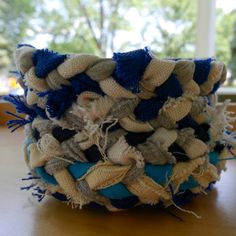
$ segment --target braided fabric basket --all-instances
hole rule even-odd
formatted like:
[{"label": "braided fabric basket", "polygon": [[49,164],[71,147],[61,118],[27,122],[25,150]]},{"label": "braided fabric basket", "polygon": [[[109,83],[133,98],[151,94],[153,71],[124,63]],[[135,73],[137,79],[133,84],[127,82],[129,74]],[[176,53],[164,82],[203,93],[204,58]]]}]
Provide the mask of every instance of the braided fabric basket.
[{"label": "braided fabric basket", "polygon": [[24,90],[24,98],[10,95],[4,99],[15,105],[17,112],[26,114],[25,118],[11,113],[15,118],[7,123],[13,131],[25,124],[25,140],[24,147],[25,161],[30,170],[27,180],[33,180],[32,184],[22,189],[33,189],[33,194],[41,201],[44,195],[51,195],[58,199],[81,207],[90,203],[101,205],[112,211],[129,208],[142,204],[168,207],[173,204],[178,207],[185,199],[205,191],[213,183],[219,180],[221,171],[225,169],[226,160],[229,156],[229,148],[235,145],[234,134],[227,130],[234,119],[226,110],[229,100],[218,106],[215,93],[226,78],[226,69],[224,64],[214,59],[158,59],[146,48],[124,53],[114,53],[113,58],[101,58],[97,56],[84,54],[72,54],[62,55],[47,49],[37,49],[29,45],[18,45],[14,57],[19,76],[19,82]]}]

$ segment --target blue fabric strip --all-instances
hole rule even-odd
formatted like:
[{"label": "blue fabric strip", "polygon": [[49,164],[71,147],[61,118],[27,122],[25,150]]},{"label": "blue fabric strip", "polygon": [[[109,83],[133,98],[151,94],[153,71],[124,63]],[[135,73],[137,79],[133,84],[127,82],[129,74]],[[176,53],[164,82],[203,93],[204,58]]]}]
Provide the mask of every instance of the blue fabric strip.
[{"label": "blue fabric strip", "polygon": [[155,89],[155,93],[158,94],[156,95],[166,100],[169,97],[176,98],[182,96],[183,92],[182,88],[175,74],[171,74],[169,78],[161,85]]},{"label": "blue fabric strip", "polygon": [[162,165],[158,165],[146,164],[145,167],[145,171],[146,175],[153,179],[153,180],[159,184],[163,185],[167,182],[169,178],[172,174],[172,169],[173,169],[171,164]]},{"label": "blue fabric strip", "polygon": [[180,185],[179,190],[180,191],[184,191],[188,189],[194,188],[199,186],[198,182],[191,176],[190,176],[187,181],[186,181]]},{"label": "blue fabric strip", "polygon": [[89,163],[87,162],[83,163],[79,162],[75,162],[75,163],[68,166],[68,169],[71,174],[72,175],[74,179],[78,179],[83,176],[83,175],[87,173],[88,169],[92,167],[92,166],[96,164],[97,163]]},{"label": "blue fabric strip", "polygon": [[42,180],[49,184],[56,185],[58,184],[55,178],[54,177],[54,176],[48,174],[43,167],[37,167],[39,168],[35,168],[35,171],[37,175],[41,177]]},{"label": "blue fabric strip", "polygon": [[108,187],[104,189],[102,189],[99,191],[101,195],[102,195],[108,198],[113,199],[124,199],[124,198],[133,196],[133,194],[129,192],[129,191],[125,186],[125,185],[121,183],[117,183],[119,184],[116,184],[112,186]]},{"label": "blue fabric strip", "polygon": [[118,83],[125,88],[133,93],[137,93],[140,92],[139,86],[139,82],[145,70],[145,69],[151,60],[152,59],[148,52],[149,51],[145,48],[146,49],[140,49],[129,52],[121,53],[114,53],[113,58],[115,62],[116,60],[116,66],[114,71],[113,76],[117,83]]},{"label": "blue fabric strip", "polygon": [[73,76],[69,81],[74,89],[76,93],[76,94],[80,95],[79,94],[85,91],[91,91],[101,95],[104,95],[104,93],[101,89],[99,83],[96,81],[91,79],[88,75],[84,73],[80,73],[80,74]]},{"label": "blue fabric strip", "polygon": [[210,152],[209,155],[209,162],[214,165],[217,165],[219,161],[218,157],[218,153],[214,151],[215,152]]},{"label": "blue fabric strip", "polygon": [[156,118],[159,112],[159,111],[163,106],[167,99],[167,98],[165,99],[157,97],[156,97],[149,99],[145,100],[141,100],[139,103],[135,108],[134,113],[137,119],[143,121],[143,122],[151,120]]},{"label": "blue fabric strip", "polygon": [[17,48],[20,48],[24,46],[28,47],[35,48],[35,47],[29,44],[21,43],[23,44],[19,44],[18,43]]},{"label": "blue fabric strip", "polygon": [[181,86],[179,82],[174,74],[171,74],[167,81],[166,81],[160,86],[155,89],[155,93],[157,94],[157,97],[145,100],[141,100],[134,110],[134,113],[137,118],[138,119],[145,122],[156,118],[160,110],[169,97],[175,98],[180,97],[183,93]]},{"label": "blue fabric strip", "polygon": [[198,127],[199,124],[190,116],[187,116],[185,117],[181,120],[177,122],[178,124],[178,129],[182,129],[185,128],[190,127],[194,129]]},{"label": "blue fabric strip", "polygon": [[219,89],[220,85],[220,81],[219,81],[215,83],[211,92],[209,93],[213,94],[214,93]]},{"label": "blue fabric strip", "polygon": [[35,66],[35,74],[39,79],[42,78],[46,78],[47,75],[53,70],[57,68],[60,64],[64,62],[67,57],[66,55],[62,55],[55,52],[51,51],[47,49],[39,49],[35,51],[32,58],[34,66]]},{"label": "blue fabric strip", "polygon": [[101,95],[104,95],[97,81],[92,80],[90,77],[83,73],[82,73],[73,77],[69,80],[72,86],[64,85],[62,85],[60,89],[56,90],[50,90],[43,92],[37,94],[42,97],[47,96],[47,100],[46,107],[47,111],[50,115],[51,118],[61,119],[59,118],[64,114],[65,110],[69,108],[76,99],[79,94],[85,91],[91,91]]},{"label": "blue fabric strip", "polygon": [[200,85],[207,81],[211,66],[211,63],[212,59],[210,58],[206,59],[200,59],[194,60],[195,66],[195,70],[193,78],[196,83]]}]

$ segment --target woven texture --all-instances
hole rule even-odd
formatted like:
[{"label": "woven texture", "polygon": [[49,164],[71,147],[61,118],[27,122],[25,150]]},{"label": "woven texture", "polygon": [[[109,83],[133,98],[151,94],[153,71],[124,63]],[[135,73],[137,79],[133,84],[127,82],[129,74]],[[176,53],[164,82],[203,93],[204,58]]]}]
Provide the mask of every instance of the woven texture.
[{"label": "woven texture", "polygon": [[229,147],[234,146],[234,137],[227,130],[234,119],[226,110],[229,100],[221,105],[216,105],[216,89],[226,80],[226,69],[224,64],[213,59],[156,59],[146,48],[124,53],[114,53],[112,60],[84,54],[76,55],[61,55],[46,49],[38,49],[23,44],[16,49],[14,56],[20,82],[25,92],[24,97],[10,96],[5,99],[14,104],[18,112],[26,114],[25,119],[13,114],[15,118],[7,123],[13,131],[19,127],[25,125],[26,140],[24,146],[26,162],[30,170],[30,178],[40,200],[46,194],[80,207],[92,203],[101,205],[112,211],[129,208],[141,204],[156,205],[160,204],[166,207],[172,204],[177,205],[177,199],[185,193],[201,193],[213,183],[219,180],[221,171],[225,169],[225,161]]}]

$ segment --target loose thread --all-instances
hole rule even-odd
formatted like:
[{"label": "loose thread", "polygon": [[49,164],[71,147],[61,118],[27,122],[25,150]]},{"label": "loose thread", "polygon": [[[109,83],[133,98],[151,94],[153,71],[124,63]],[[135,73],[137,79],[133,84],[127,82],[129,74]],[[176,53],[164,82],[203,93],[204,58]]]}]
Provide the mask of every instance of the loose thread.
[{"label": "loose thread", "polygon": [[70,195],[66,194],[66,196],[68,200],[66,203],[66,204],[71,206],[72,209],[75,209],[79,207],[79,209],[82,209],[83,204],[81,203],[76,203],[72,198]]},{"label": "loose thread", "polygon": [[102,135],[102,129],[105,123],[113,122],[105,129],[104,142],[104,143],[103,148],[102,146],[104,153],[107,146],[108,137],[108,133],[111,128],[117,124],[118,120],[117,118],[108,117],[108,119],[102,123],[102,125],[100,131]]},{"label": "loose thread", "polygon": [[192,175],[193,176],[197,176],[198,177],[203,176],[204,172],[205,171],[204,166],[200,166],[199,169],[199,173],[195,173],[193,170]]},{"label": "loose thread", "polygon": [[74,164],[74,162],[62,157],[56,156],[53,157],[60,160],[62,160],[71,164]]},{"label": "loose thread", "polygon": [[236,157],[232,157],[230,158],[221,158],[217,159],[220,161],[229,160],[236,160]]},{"label": "loose thread", "polygon": [[230,160],[236,160],[236,154],[232,151],[231,147],[229,147],[227,146],[228,151],[231,153],[233,157],[225,158],[218,158],[219,161]]},{"label": "loose thread", "polygon": [[40,183],[39,179],[41,178],[37,176],[32,176],[34,175],[30,172],[27,173],[28,176],[25,178],[20,179],[23,181],[29,181],[29,180],[33,181],[29,186],[25,186],[20,188],[20,190],[25,190],[27,191],[32,190],[32,193],[31,193],[33,197],[37,197],[37,201],[40,202],[42,201],[45,196],[47,191],[46,189],[42,189],[38,184]]},{"label": "loose thread", "polygon": [[172,204],[178,209],[183,212],[194,215],[197,219],[201,219],[202,217],[197,214],[193,211],[181,208],[181,207],[175,204],[173,200],[171,200]]},{"label": "loose thread", "polygon": [[185,153],[180,152],[176,151],[178,152],[174,152],[171,154],[180,154],[185,156],[188,157]]},{"label": "loose thread", "polygon": [[168,208],[163,208],[162,210],[166,213],[175,218],[182,222],[184,222],[184,221],[181,217],[176,215],[170,211],[168,210],[166,209]]},{"label": "loose thread", "polygon": [[40,202],[44,199],[45,195],[46,194],[42,194],[32,193],[33,198],[34,197],[37,197],[38,199],[37,198],[38,202]]},{"label": "loose thread", "polygon": [[20,180],[24,181],[38,179],[40,179],[40,177],[32,176],[27,177],[29,178],[23,178]]},{"label": "loose thread", "polygon": [[[107,156],[105,151],[107,146],[108,135],[109,129],[113,127],[118,121],[118,119],[110,117],[107,117],[100,125],[100,126],[97,131],[98,131],[96,139],[96,144],[100,152],[104,159],[105,160],[109,160],[109,158]],[[103,134],[103,128],[104,124],[109,123],[112,122],[105,130],[105,134]],[[100,139],[101,137],[104,138],[104,143],[101,147],[100,143]]]},{"label": "loose thread", "polygon": [[178,209],[183,212],[194,215],[197,219],[200,219],[203,218],[194,212],[190,210],[185,209],[177,205],[174,201],[174,192],[172,187],[170,183],[169,185],[169,188],[171,192],[172,198],[171,203]]},{"label": "loose thread", "polygon": [[40,194],[45,194],[46,192],[46,190],[45,189],[41,189],[38,185],[37,187],[32,190],[34,190],[38,192]]},{"label": "loose thread", "polygon": [[230,149],[232,148],[228,148],[229,152],[233,155],[234,159],[236,157],[235,153]]},{"label": "loose thread", "polygon": [[20,190],[27,190],[28,191],[35,186],[36,186],[36,184],[32,184],[28,186],[21,187]]},{"label": "loose thread", "polygon": [[166,176],[167,182],[165,186],[165,189],[167,189],[170,185],[172,188],[171,184],[170,184],[173,178],[172,179],[173,175],[169,178],[169,181],[167,175]]}]

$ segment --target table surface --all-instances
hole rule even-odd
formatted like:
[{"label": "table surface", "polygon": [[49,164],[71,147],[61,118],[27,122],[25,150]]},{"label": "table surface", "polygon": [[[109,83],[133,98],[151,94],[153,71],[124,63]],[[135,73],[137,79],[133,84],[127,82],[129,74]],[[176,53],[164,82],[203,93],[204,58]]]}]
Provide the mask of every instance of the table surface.
[{"label": "table surface", "polygon": [[[141,235],[154,236],[161,235],[189,236],[202,235],[212,235],[231,236],[236,235],[236,162],[232,161],[227,163],[228,170],[222,174],[221,181],[216,184],[213,190],[206,196],[201,194],[195,198],[192,203],[186,205],[184,208],[191,210],[202,216],[202,219],[197,219],[193,216],[182,212],[174,207],[168,208],[168,212],[162,210],[137,208],[126,211],[112,213],[102,209],[98,210],[86,209],[81,210],[77,209],[72,209],[67,205],[56,200],[51,197],[47,197],[40,204],[31,196],[30,192],[24,191],[20,191],[20,187],[28,184],[21,181],[28,171],[24,163],[21,144],[23,141],[23,131],[19,130],[12,134],[5,128],[0,128],[0,184],[1,188],[0,201],[0,236],[30,236],[53,235],[57,236],[66,235],[87,235],[91,236],[106,235],[118,236],[129,235],[136,236]],[[172,216],[171,213],[181,217],[182,221]]]}]

